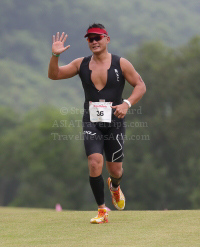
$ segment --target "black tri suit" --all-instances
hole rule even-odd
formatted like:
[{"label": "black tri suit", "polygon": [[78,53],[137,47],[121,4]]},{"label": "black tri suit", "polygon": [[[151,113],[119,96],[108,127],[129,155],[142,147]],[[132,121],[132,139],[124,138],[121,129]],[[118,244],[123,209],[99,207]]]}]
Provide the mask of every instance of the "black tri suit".
[{"label": "black tri suit", "polygon": [[122,73],[120,65],[120,57],[112,54],[111,61],[111,65],[108,71],[107,78],[107,82],[104,88],[100,90],[96,88],[91,79],[91,72],[92,72],[89,68],[89,63],[92,56],[86,57],[83,60],[80,66],[79,75],[80,76],[85,94],[84,113],[83,118],[83,122],[84,144],[87,156],[88,156],[94,153],[99,153],[103,155],[103,150],[105,153],[106,161],[113,162],[122,162],[124,156],[123,151],[125,130],[124,121],[126,120],[117,118],[114,114],[114,109],[112,109],[112,118],[111,123],[105,122],[91,122],[89,112],[89,101],[96,102],[104,101],[107,102],[113,102],[113,106],[121,104],[123,102],[122,98],[122,94],[124,87],[125,83],[125,79]]}]

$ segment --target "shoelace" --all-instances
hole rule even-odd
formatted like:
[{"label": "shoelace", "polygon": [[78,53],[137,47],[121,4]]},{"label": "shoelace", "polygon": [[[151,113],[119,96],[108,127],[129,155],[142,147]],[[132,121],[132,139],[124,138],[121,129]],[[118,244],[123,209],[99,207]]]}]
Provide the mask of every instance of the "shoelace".
[{"label": "shoelace", "polygon": [[117,202],[121,201],[120,200],[120,190],[119,189],[116,191],[112,191],[113,194],[116,201]]}]

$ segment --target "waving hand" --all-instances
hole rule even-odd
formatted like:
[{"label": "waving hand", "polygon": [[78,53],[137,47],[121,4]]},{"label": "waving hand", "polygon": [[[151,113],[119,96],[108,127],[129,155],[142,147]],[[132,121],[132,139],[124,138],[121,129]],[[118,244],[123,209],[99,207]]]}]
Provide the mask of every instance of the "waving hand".
[{"label": "waving hand", "polygon": [[52,44],[53,42],[52,47],[52,52],[57,55],[61,54],[63,52],[69,48],[71,46],[69,45],[65,47],[64,44],[68,36],[67,34],[65,35],[64,31],[60,37],[60,33],[58,31],[56,35],[57,36],[53,35],[52,40],[53,41]]}]

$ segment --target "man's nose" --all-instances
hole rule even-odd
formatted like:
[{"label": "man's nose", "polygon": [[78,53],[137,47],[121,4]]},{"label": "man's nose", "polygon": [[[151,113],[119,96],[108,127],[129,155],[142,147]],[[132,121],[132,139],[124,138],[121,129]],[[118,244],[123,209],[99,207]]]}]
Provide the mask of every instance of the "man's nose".
[{"label": "man's nose", "polygon": [[94,39],[92,42],[93,43],[91,44],[96,43],[98,42]]}]

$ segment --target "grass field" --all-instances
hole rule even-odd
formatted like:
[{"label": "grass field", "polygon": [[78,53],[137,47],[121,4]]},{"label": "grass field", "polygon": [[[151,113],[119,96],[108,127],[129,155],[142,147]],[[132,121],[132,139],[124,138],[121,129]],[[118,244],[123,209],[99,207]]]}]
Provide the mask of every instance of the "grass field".
[{"label": "grass field", "polygon": [[108,246],[123,247],[121,246],[144,247],[193,247],[200,246],[200,211],[124,211],[111,211],[109,215],[109,224],[92,225],[88,221],[98,213],[93,211],[68,211],[56,212],[55,210],[16,208],[0,208],[0,247],[37,247],[41,246],[46,247],[63,247],[78,246],[83,247]]}]

